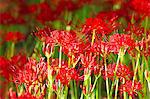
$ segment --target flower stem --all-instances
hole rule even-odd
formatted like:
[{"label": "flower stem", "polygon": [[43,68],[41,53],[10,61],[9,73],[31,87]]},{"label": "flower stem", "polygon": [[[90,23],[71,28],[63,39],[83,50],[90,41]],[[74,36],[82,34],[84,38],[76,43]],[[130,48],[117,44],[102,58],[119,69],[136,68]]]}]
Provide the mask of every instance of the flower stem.
[{"label": "flower stem", "polygon": [[77,88],[76,81],[74,79],[74,85],[75,95],[75,99],[78,99]]},{"label": "flower stem", "polygon": [[73,82],[72,80],[70,83],[71,96],[71,99],[75,99],[74,91]]},{"label": "flower stem", "polygon": [[106,80],[106,88],[107,94],[107,98],[110,99],[109,92],[109,84],[107,74],[107,69],[106,56],[106,52],[104,55],[104,64],[105,68]]},{"label": "flower stem", "polygon": [[59,55],[59,68],[61,68],[61,63],[62,51],[62,46],[60,46]]},{"label": "flower stem", "polygon": [[147,37],[146,33],[148,24],[148,16],[145,17],[145,18],[144,31],[145,39]]},{"label": "flower stem", "polygon": [[119,79],[117,77],[116,81],[116,85],[115,94],[115,98],[113,99],[117,99],[118,87]]},{"label": "flower stem", "polygon": [[96,85],[97,81],[100,76],[101,75],[98,75],[95,80],[93,86],[91,90],[92,93]]},{"label": "flower stem", "polygon": [[48,95],[48,99],[50,99],[52,94],[52,77],[50,68],[50,64],[49,59],[51,57],[47,57],[47,61],[48,71],[48,92],[49,90]]},{"label": "flower stem", "polygon": [[[134,86],[134,82],[136,78],[136,75],[139,64],[140,52],[138,52],[137,56],[137,60],[134,72],[134,74],[132,82],[132,89]],[[132,99],[131,95],[129,98],[130,99]]]},{"label": "flower stem", "polygon": [[68,86],[65,86],[64,95],[64,99],[67,99],[68,93]]},{"label": "flower stem", "polygon": [[[124,99],[127,99],[127,93],[125,91],[123,94]],[[125,79],[123,79],[123,85],[125,83]]]},{"label": "flower stem", "polygon": [[138,67],[139,63],[140,53],[138,52],[136,65],[134,72],[134,74],[132,84],[132,88],[134,85],[134,80],[135,80]]},{"label": "flower stem", "polygon": [[91,47],[94,43],[95,37],[95,35],[96,30],[95,29],[93,31],[92,38]]}]

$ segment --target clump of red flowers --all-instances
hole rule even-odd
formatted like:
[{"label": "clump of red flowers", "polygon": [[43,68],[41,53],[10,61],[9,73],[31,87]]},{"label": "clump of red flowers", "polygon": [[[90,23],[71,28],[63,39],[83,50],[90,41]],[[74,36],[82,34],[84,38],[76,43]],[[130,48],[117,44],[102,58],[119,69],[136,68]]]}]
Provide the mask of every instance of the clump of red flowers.
[{"label": "clump of red flowers", "polygon": [[131,6],[134,10],[140,14],[141,14],[145,15],[150,16],[150,1],[148,0],[131,0],[131,3],[130,1]]},{"label": "clump of red flowers", "polygon": [[9,60],[3,57],[0,57],[0,62],[1,60],[0,65],[0,71],[2,72],[0,72],[2,76],[6,78],[8,81],[12,81],[12,77],[14,77],[15,78],[17,74],[18,69],[19,70],[23,70],[24,66],[24,65],[27,61],[27,60],[26,56],[22,55],[16,55],[14,56]]},{"label": "clump of red flowers", "polygon": [[134,81],[134,83],[131,81],[133,80],[129,80],[124,83],[126,84],[121,84],[119,87],[120,95],[121,95],[125,92],[126,92],[131,96],[134,98],[136,94],[137,96],[138,92],[142,90],[142,84],[140,82]]},{"label": "clump of red flowers", "polygon": [[64,85],[69,85],[70,81],[73,80],[77,81],[81,80],[79,75],[76,69],[74,68],[73,68],[64,67],[60,68],[58,73],[56,77],[56,80],[60,80],[60,82]]},{"label": "clump of red flowers", "polygon": [[[116,77],[117,77],[121,80],[125,79],[126,80],[130,80],[131,77],[132,79],[133,73],[130,69],[128,69],[130,68],[125,65],[119,64],[116,72]],[[102,70],[102,75],[105,80],[107,78],[105,77],[111,78],[109,79],[114,80],[115,72],[116,64],[110,64],[107,66],[107,70],[105,73],[105,69]],[[106,76],[106,72],[107,72],[107,76]]]},{"label": "clump of red flowers", "polygon": [[15,42],[23,41],[25,39],[25,35],[23,33],[19,32],[10,32],[6,33],[6,34],[4,38],[4,40],[8,42],[8,41]]}]

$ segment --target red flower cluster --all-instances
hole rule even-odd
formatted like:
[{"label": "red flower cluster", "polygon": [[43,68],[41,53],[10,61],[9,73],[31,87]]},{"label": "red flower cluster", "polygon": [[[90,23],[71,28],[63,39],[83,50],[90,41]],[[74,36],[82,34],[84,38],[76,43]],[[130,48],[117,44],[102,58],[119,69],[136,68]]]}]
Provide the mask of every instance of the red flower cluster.
[{"label": "red flower cluster", "polygon": [[93,30],[96,30],[96,33],[104,35],[105,34],[110,34],[112,32],[111,28],[112,27],[108,25],[110,24],[105,22],[100,18],[87,18],[86,21],[85,25],[83,27],[82,32],[86,34],[91,34]]},{"label": "red flower cluster", "polygon": [[26,88],[26,92],[27,91],[31,94],[33,90],[35,95],[36,93],[36,96],[40,96],[37,94],[40,92],[41,94],[39,95],[41,96],[45,94],[45,88],[46,84],[44,83],[43,83],[47,78],[47,64],[45,63],[43,58],[42,57],[38,63],[35,59],[29,59],[24,66],[24,69],[22,70],[19,69],[17,72],[16,76],[13,78],[13,82],[17,85],[16,86],[23,84],[24,84]]},{"label": "red flower cluster", "polygon": [[93,71],[95,75],[96,74],[99,74],[100,72],[99,64],[96,63],[96,55],[92,56],[92,54],[88,53],[84,55],[81,55],[81,64],[83,69],[84,67],[85,72],[84,70],[84,75],[88,74],[88,73],[92,74]]},{"label": "red flower cluster", "polygon": [[130,4],[131,2],[131,7],[137,12],[141,14],[147,15],[150,16],[150,1],[148,0],[131,0]]},{"label": "red flower cluster", "polygon": [[68,85],[71,80],[77,80],[75,81],[81,80],[81,78],[78,73],[76,69],[75,68],[63,67],[61,68],[60,68],[58,73],[56,77],[56,80],[60,80],[60,82],[64,85]]},{"label": "red flower cluster", "polygon": [[42,95],[38,97],[34,96],[30,93],[28,91],[23,93],[19,96],[16,95],[16,92],[11,89],[9,91],[9,99],[42,99],[44,97]]},{"label": "red flower cluster", "polygon": [[17,42],[21,41],[25,39],[25,35],[20,32],[9,32],[5,35],[4,40],[8,42],[9,41],[13,42]]},{"label": "red flower cluster", "polygon": [[7,68],[10,64],[9,65],[9,60],[8,60],[1,56],[0,59],[0,74],[6,78],[7,79],[9,79],[9,73],[7,69]]},{"label": "red flower cluster", "polygon": [[47,75],[47,64],[45,63],[43,58],[42,57],[38,63],[35,59],[29,59],[27,63],[24,65],[24,69],[22,70],[18,70],[17,76],[14,78],[14,81],[17,85],[18,83],[20,84],[24,83],[28,85],[26,86],[29,86],[33,84],[31,83],[38,81],[40,83],[46,79]]},{"label": "red flower cluster", "polygon": [[21,24],[25,23],[25,21],[22,17],[18,16],[17,18],[13,17],[10,13],[6,12],[4,13],[0,13],[0,18],[1,16],[0,20],[0,24],[6,25],[15,24]]},{"label": "red flower cluster", "polygon": [[[41,39],[41,41],[45,42],[46,47],[48,44],[49,48],[53,48],[55,46],[62,46],[62,49],[64,53],[70,57],[72,55],[79,54],[83,52],[82,50],[83,42],[79,42],[78,37],[77,39],[76,33],[72,31],[68,32],[69,31],[53,30],[52,32],[52,30],[48,28],[43,28],[45,29],[40,30],[36,33],[34,34]],[[47,48],[47,52],[51,52],[48,50]],[[43,50],[46,51],[46,48]]]},{"label": "red flower cluster", "polygon": [[134,82],[133,84],[131,80],[129,80],[125,82],[126,83],[119,86],[120,95],[121,95],[125,92],[126,92],[131,96],[133,97],[138,94],[136,93],[141,90],[142,90],[142,86],[140,82],[134,81]]},{"label": "red flower cluster", "polygon": [[135,36],[141,39],[144,33],[144,27],[140,26],[141,25],[137,26],[134,24],[129,23],[127,28],[125,29],[125,33],[126,32],[130,35],[134,34]]},{"label": "red flower cluster", "polygon": [[[118,67],[116,74],[117,77],[121,80],[126,79],[124,80],[128,80],[133,76],[133,72],[130,71],[132,70],[128,69],[130,68],[125,65],[119,64]],[[107,77],[111,79],[112,81],[114,79],[115,73],[114,75],[115,72],[116,64],[109,64],[107,67],[107,72],[106,70],[107,74]],[[106,78],[105,69],[102,70],[102,75],[104,78],[105,80]]]},{"label": "red flower cluster", "polygon": [[118,51],[122,48],[124,48],[124,50],[127,50],[129,47],[131,51],[133,49],[135,48],[135,43],[133,39],[132,39],[130,35],[124,34],[115,34],[111,36],[110,37],[110,42],[109,40],[110,45],[112,45],[111,51],[112,50],[114,52],[120,52]]},{"label": "red flower cluster", "polygon": [[55,19],[55,12],[54,14],[51,8],[48,4],[44,2],[44,3],[39,4],[39,7],[38,7],[40,11],[41,12],[37,15],[37,19],[42,23],[46,23],[44,22],[50,21]]},{"label": "red flower cluster", "polygon": [[14,56],[10,59],[12,60],[5,59],[4,57],[0,57],[0,70],[1,70],[0,74],[8,80],[12,80],[12,76],[13,77],[15,78],[17,74],[18,69],[19,70],[23,70],[24,66],[24,64],[25,64],[27,60],[26,56],[22,55],[17,55],[15,56]]}]

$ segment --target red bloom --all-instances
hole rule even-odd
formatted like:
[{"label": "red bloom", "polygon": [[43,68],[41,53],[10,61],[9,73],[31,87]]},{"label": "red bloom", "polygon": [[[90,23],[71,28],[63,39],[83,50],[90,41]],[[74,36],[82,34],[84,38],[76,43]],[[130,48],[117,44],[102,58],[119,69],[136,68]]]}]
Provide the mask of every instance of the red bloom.
[{"label": "red bloom", "polygon": [[132,8],[137,12],[141,14],[147,15],[150,16],[150,1],[148,0],[131,0],[130,4],[131,2],[130,6],[131,4],[131,8]]},{"label": "red bloom", "polygon": [[39,32],[34,34],[39,37],[41,40],[41,41],[45,42],[44,52],[50,52],[51,48],[52,48],[53,50],[54,46],[62,46],[62,51],[67,55],[70,57],[70,56],[79,54],[83,52],[82,47],[83,49],[82,45],[83,47],[83,42],[79,40],[78,39],[75,32],[72,31],[68,32],[69,31],[53,30],[53,31],[49,28],[44,28],[44,29],[37,31]]},{"label": "red bloom", "polygon": [[96,73],[100,70],[97,69],[100,69],[98,64],[96,62],[96,55],[92,56],[92,54],[90,53],[88,53],[84,55],[81,55],[81,64],[84,70],[84,73],[85,75],[89,73],[91,74],[92,72]]},{"label": "red bloom", "polygon": [[9,80],[10,75],[9,74],[8,68],[10,64],[10,61],[1,56],[0,59],[0,74],[8,80]]},{"label": "red bloom", "polygon": [[131,96],[133,97],[138,94],[136,93],[141,90],[142,90],[142,86],[140,82],[134,81],[134,85],[133,85],[131,80],[127,81],[126,80],[125,84],[121,84],[119,87],[120,95],[121,95],[125,92],[126,92]]},{"label": "red bloom", "polygon": [[14,21],[14,17],[9,13],[0,13],[1,18],[0,19],[0,24],[10,24]]},{"label": "red bloom", "polygon": [[143,27],[139,25],[137,26],[134,24],[129,23],[127,28],[125,30],[128,34],[132,35],[133,34],[137,37],[141,39],[144,33],[144,27]]},{"label": "red bloom", "polygon": [[39,99],[43,97],[37,97],[32,95],[31,93],[27,92],[22,93],[20,96],[17,96],[16,92],[11,89],[9,91],[9,99]]},{"label": "red bloom", "polygon": [[60,68],[58,73],[56,77],[56,80],[60,80],[60,82],[64,85],[68,85],[69,84],[71,80],[77,80],[75,81],[81,80],[81,79],[76,69],[74,68],[69,68],[68,66],[64,64],[63,66],[62,64],[62,68]]},{"label": "red bloom", "polygon": [[55,12],[54,14],[51,8],[48,4],[44,2],[44,3],[39,4],[38,7],[40,11],[40,12],[37,16],[37,18],[40,22],[44,24],[45,22],[50,21],[55,19]]},{"label": "red bloom", "polygon": [[15,65],[17,67],[15,68],[23,69],[25,64],[26,64],[27,60],[27,57],[25,55],[21,55],[20,54],[16,55],[11,58],[11,65]]},{"label": "red bloom", "polygon": [[26,56],[21,55],[17,55],[15,56],[14,56],[10,59],[12,60],[8,60],[3,57],[0,57],[0,67],[2,76],[3,76],[8,80],[13,80],[11,79],[10,78],[10,77],[14,77],[15,78],[17,74],[18,69],[19,70],[23,70],[24,66],[24,64],[25,64],[27,59]]},{"label": "red bloom", "polygon": [[11,24],[20,24],[25,23],[25,20],[21,17],[19,16],[16,18],[9,13],[5,12],[4,13],[0,13],[0,18],[1,16],[0,20],[0,24],[8,25]]},{"label": "red bloom", "polygon": [[14,82],[22,84],[20,83],[26,83],[28,85],[33,84],[31,83],[35,81],[42,82],[47,76],[47,71],[46,73],[47,69],[47,66],[45,62],[44,63],[44,59],[41,58],[40,62],[37,62],[37,61],[33,59],[29,59],[27,63],[25,65],[23,70],[18,70],[17,76],[15,77],[14,78]]},{"label": "red bloom", "polygon": [[[125,80],[129,80],[133,75],[133,71],[132,73],[129,68],[125,65],[123,65],[119,64],[116,74],[116,75],[121,81],[124,77]],[[107,72],[106,70],[107,74],[107,77],[113,80],[114,78],[115,73],[114,75],[115,72],[116,64],[109,64],[107,67]],[[102,70],[102,75],[104,78],[105,80],[106,78],[105,69]]]},{"label": "red bloom", "polygon": [[5,35],[5,39],[4,37],[5,41],[9,42],[8,41],[14,42],[18,42],[21,41],[25,39],[25,35],[24,35],[20,32],[9,32]]},{"label": "red bloom", "polygon": [[99,18],[89,18],[85,20],[87,21],[86,22],[84,26],[83,27],[82,32],[86,34],[91,34],[93,30],[96,30],[96,33],[104,35],[105,34],[110,34],[112,31],[110,27],[109,28],[109,24],[108,24],[101,19]]},{"label": "red bloom", "polygon": [[112,50],[115,52],[119,52],[120,48],[122,48],[123,46],[124,50],[127,50],[129,47],[130,49],[130,50],[135,48],[135,43],[133,39],[132,39],[130,35],[124,34],[115,34],[111,36],[110,37],[110,41],[109,42],[111,46],[112,44]]}]

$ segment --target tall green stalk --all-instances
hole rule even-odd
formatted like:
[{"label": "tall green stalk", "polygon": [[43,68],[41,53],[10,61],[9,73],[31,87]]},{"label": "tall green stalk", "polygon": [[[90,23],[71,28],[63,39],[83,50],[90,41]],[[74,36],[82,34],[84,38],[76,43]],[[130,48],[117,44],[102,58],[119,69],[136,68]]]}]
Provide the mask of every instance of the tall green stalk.
[{"label": "tall green stalk", "polygon": [[107,68],[106,57],[106,53],[104,53],[104,65],[105,69],[106,81],[106,87],[107,95],[107,99],[110,99],[109,90],[109,84],[107,74]]}]

